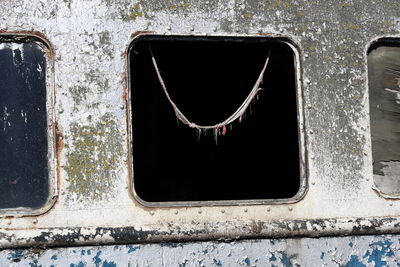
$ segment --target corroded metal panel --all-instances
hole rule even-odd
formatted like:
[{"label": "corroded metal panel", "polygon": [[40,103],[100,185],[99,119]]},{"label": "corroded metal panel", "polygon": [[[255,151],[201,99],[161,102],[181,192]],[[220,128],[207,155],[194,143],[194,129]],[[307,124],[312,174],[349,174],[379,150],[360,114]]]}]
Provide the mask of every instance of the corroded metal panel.
[{"label": "corroded metal panel", "polygon": [[[367,58],[367,49],[373,41],[383,37],[400,37],[400,6],[393,0],[373,1],[233,1],[115,1],[101,0],[87,1],[41,0],[25,1],[0,1],[0,28],[3,33],[27,35],[40,33],[51,43],[54,54],[54,73],[55,100],[46,103],[56,109],[55,120],[48,121],[54,131],[54,172],[49,174],[59,192],[51,209],[36,216],[23,216],[17,213],[4,215],[0,221],[0,247],[28,246],[81,245],[115,243],[130,243],[172,240],[198,240],[295,236],[312,236],[398,232],[400,204],[397,200],[384,198],[374,190],[370,131]],[[305,150],[302,157],[308,189],[303,198],[293,203],[250,203],[181,207],[146,207],[136,200],[132,188],[132,163],[135,153],[129,149],[135,136],[130,136],[131,122],[127,107],[130,103],[128,63],[128,48],[135,36],[145,31],[160,35],[263,36],[286,38],[298,46],[296,73],[299,78],[298,110],[300,138]],[[287,167],[283,161],[280,168]]]}]

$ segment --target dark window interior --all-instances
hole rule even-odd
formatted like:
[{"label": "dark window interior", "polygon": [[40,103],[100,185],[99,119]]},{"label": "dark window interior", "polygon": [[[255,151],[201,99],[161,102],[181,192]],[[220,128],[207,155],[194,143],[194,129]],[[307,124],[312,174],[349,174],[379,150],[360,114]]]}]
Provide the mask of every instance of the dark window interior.
[{"label": "dark window interior", "polygon": [[47,152],[48,154],[46,107],[46,59],[43,49],[35,43],[27,40],[15,42],[10,41],[0,42],[0,122],[0,208],[15,208],[19,207],[36,208],[43,206],[46,202],[49,194],[48,167]]},{"label": "dark window interior", "polygon": [[380,191],[386,194],[400,196],[400,95],[400,39],[381,39],[372,45],[368,52],[368,81],[369,85],[370,119],[374,180],[375,184]]},{"label": "dark window interior", "polygon": [[[191,37],[146,35],[135,39],[131,45],[129,57],[130,67],[132,126],[132,146],[134,187],[137,194],[142,200],[149,202],[242,200],[281,199],[295,197],[300,185],[299,147],[296,94],[295,58],[291,47],[280,39],[267,38],[207,37]],[[246,115],[241,121],[237,120],[227,127],[226,135],[218,135],[216,140],[212,131],[199,136],[198,131],[178,121],[173,108],[165,96],[151,60],[150,46],[157,61],[159,69],[171,97],[178,107],[190,121],[200,125],[213,125],[226,119],[239,107],[250,92],[258,77],[265,62],[269,49],[271,49],[270,60],[264,75],[263,90],[258,93],[258,97],[247,110]]]}]

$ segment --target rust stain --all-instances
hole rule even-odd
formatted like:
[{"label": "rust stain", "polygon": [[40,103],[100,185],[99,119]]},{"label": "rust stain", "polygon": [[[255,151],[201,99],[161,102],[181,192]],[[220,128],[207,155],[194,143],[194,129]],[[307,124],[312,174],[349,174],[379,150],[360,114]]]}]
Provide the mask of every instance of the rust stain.
[{"label": "rust stain", "polygon": [[265,32],[262,32],[258,33],[258,35],[263,36],[270,36],[274,34],[272,33]]},{"label": "rust stain", "polygon": [[253,233],[260,234],[262,230],[264,222],[260,221],[252,221],[251,226],[251,232]]},{"label": "rust stain", "polygon": [[21,177],[16,177],[18,178],[9,181],[10,184],[15,185],[17,184],[20,178]]},{"label": "rust stain", "polygon": [[126,78],[123,78],[123,84],[124,84],[123,88],[123,92],[121,97],[124,102],[128,100],[128,88]]},{"label": "rust stain", "polygon": [[11,227],[9,228],[5,227],[7,228],[2,228],[7,231],[23,230],[37,230],[42,228],[38,228],[34,226],[29,226],[31,227],[25,227],[17,228],[13,227],[11,229]]},{"label": "rust stain", "polygon": [[129,89],[129,56],[130,46],[132,41],[134,37],[138,35],[142,32],[136,32],[131,35],[131,39],[128,44],[127,48],[125,49],[124,56],[124,74],[122,80],[123,87],[122,100],[125,107],[126,129],[126,136],[124,142],[127,149],[127,157],[125,160],[125,164],[127,167],[128,172],[128,176],[125,180],[127,184],[128,192],[129,197],[133,200],[134,205],[137,206],[138,203],[133,195],[133,181],[132,158],[130,146],[130,138],[131,132],[130,123],[131,117],[130,113],[129,96],[130,96]]},{"label": "rust stain", "polygon": [[131,41],[135,38],[140,35],[147,34],[155,34],[155,32],[153,31],[139,31],[132,33],[130,37]]},{"label": "rust stain", "polygon": [[61,157],[61,153],[64,146],[64,140],[63,135],[60,128],[56,122],[55,126],[56,150],[56,168],[57,184],[57,188],[60,188],[61,182],[61,162],[60,164]]},{"label": "rust stain", "polygon": [[34,37],[42,41],[43,44],[47,47],[49,51],[45,51],[51,61],[53,60],[54,56],[54,47],[53,45],[47,37],[42,32],[36,31],[23,31],[25,30],[19,31],[12,31],[0,30],[0,38],[4,38],[16,40],[21,39],[25,39],[30,37]]},{"label": "rust stain", "polygon": [[381,198],[382,198],[386,200],[398,201],[400,200],[400,196],[394,196],[383,193],[381,190],[379,190],[375,185],[371,187],[372,189],[375,193],[375,194]]}]

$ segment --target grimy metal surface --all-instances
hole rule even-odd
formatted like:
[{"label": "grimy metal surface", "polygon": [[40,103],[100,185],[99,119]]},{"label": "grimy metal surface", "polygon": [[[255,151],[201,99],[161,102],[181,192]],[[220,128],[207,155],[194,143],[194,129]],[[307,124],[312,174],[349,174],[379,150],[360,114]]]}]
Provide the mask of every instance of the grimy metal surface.
[{"label": "grimy metal surface", "polygon": [[[400,37],[400,5],[393,0],[371,1],[253,1],[197,1],[193,0],[173,1],[112,1],[33,0],[29,1],[0,1],[0,30],[10,33],[41,33],[51,43],[54,50],[55,101],[57,136],[57,173],[59,194],[53,207],[39,216],[3,216],[0,221],[0,247],[104,244],[114,243],[247,238],[394,233],[399,231],[400,202],[383,197],[375,190],[372,167],[367,80],[367,49],[373,41],[380,37]],[[241,36],[280,36],[288,38],[299,47],[300,94],[298,99],[301,137],[305,142],[303,162],[305,166],[308,190],[303,198],[296,203],[256,205],[252,204],[164,208],[146,207],[136,201],[131,192],[131,161],[129,129],[127,114],[128,95],[127,70],[127,53],[130,42],[137,32],[153,32],[157,34]]]}]

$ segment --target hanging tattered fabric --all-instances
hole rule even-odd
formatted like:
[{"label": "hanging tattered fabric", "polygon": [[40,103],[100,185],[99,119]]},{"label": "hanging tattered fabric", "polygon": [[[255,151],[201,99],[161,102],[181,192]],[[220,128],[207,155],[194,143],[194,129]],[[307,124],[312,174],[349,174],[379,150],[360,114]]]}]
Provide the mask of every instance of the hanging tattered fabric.
[{"label": "hanging tattered fabric", "polygon": [[269,61],[270,54],[271,52],[271,48],[269,49],[266,60],[260,73],[251,91],[247,97],[237,110],[233,114],[223,121],[214,125],[207,125],[209,126],[199,125],[190,121],[179,109],[170,96],[167,89],[158,67],[153,51],[150,46],[150,52],[152,59],[153,64],[158,77],[158,79],[168,100],[172,106],[178,119],[178,120],[192,128],[198,129],[200,135],[202,131],[213,130],[215,138],[220,134],[225,135],[227,131],[225,127],[237,119],[241,120],[243,116],[250,104],[255,98],[257,94],[263,88],[260,88],[260,84],[262,83],[264,74]]}]

